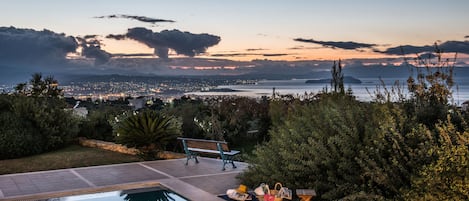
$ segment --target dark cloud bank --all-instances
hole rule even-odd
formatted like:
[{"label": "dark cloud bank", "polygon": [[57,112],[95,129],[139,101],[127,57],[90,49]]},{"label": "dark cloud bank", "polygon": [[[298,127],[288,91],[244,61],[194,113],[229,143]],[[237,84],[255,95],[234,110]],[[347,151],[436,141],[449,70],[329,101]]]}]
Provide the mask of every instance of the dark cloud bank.
[{"label": "dark cloud bank", "polygon": [[191,57],[206,52],[207,48],[218,44],[221,40],[219,36],[217,36],[205,33],[200,34],[196,34],[188,32],[183,32],[175,29],[173,30],[164,30],[160,32],[154,32],[149,29],[139,27],[129,29],[125,35],[108,35],[107,38],[111,38],[121,40],[125,38],[129,38],[140,42],[150,47],[155,49],[155,54],[159,57],[164,59],[168,59],[168,53],[169,49],[174,50],[178,54],[185,55]]},{"label": "dark cloud bank", "polygon": [[108,62],[112,56],[111,54],[101,49],[101,43],[97,38],[96,40],[96,35],[87,35],[82,38],[80,37],[76,37],[76,39],[79,43],[79,44],[82,49],[82,56],[84,56],[88,58],[94,58],[95,60],[95,65],[101,65]]},{"label": "dark cloud bank", "polygon": [[[160,60],[153,58],[138,60],[128,57],[152,56],[155,54],[111,54],[102,49],[103,44],[97,35],[73,36],[68,36],[62,33],[58,33],[48,30],[44,30],[40,31],[31,29],[25,29],[13,27],[0,27],[0,81],[4,81],[9,80],[13,82],[27,78],[34,72],[39,72],[57,75],[61,73],[73,74],[80,73],[126,73],[135,74],[152,72],[158,72],[158,69],[168,69],[161,71],[168,73],[169,67],[169,60]],[[135,40],[147,45],[155,49],[155,53],[161,58],[168,58],[168,52],[171,48],[178,54],[189,56],[189,58],[206,52],[207,48],[219,43],[220,37],[208,34],[195,34],[188,32],[184,32],[177,30],[166,30],[159,32],[154,32],[148,29],[142,28],[134,28],[129,30],[125,35],[110,35],[107,37],[121,40],[126,38]],[[82,58],[68,58],[67,54],[74,54],[81,53]],[[128,65],[139,64],[134,68],[128,69]],[[15,75],[21,75],[20,79]]]},{"label": "dark cloud bank", "polygon": [[38,31],[31,29],[20,29],[13,27],[0,27],[0,63],[60,63],[64,61],[67,54],[70,53],[75,52],[78,45],[74,37],[56,33],[48,30]]},{"label": "dark cloud bank", "polygon": [[418,46],[406,45],[389,48],[383,51],[380,51],[376,50],[376,52],[378,52],[390,55],[396,55],[413,54],[428,53],[435,52],[437,49],[444,53],[458,53],[469,54],[469,41],[447,41],[440,44],[430,45]]},{"label": "dark cloud bank", "polygon": [[[345,42],[341,41],[319,41],[312,39],[295,38],[294,41],[308,43],[312,43],[335,49],[336,48],[349,50],[371,49],[375,52],[381,53],[389,55],[394,55],[417,54],[430,53],[434,52],[438,50],[442,52],[451,53],[460,53],[469,54],[469,41],[447,41],[439,44],[418,46],[408,45],[404,45],[388,48],[382,51],[377,49],[378,44],[361,43],[357,42],[349,41]],[[468,38],[467,36],[464,38]]]}]

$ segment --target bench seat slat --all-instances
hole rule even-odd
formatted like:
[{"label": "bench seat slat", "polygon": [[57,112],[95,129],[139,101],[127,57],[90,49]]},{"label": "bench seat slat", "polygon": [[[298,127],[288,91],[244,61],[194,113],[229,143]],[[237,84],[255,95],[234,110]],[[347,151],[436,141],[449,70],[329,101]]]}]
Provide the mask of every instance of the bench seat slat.
[{"label": "bench seat slat", "polygon": [[224,152],[225,155],[229,155],[233,156],[238,154],[241,152],[236,150],[232,150],[229,152]]},{"label": "bench seat slat", "polygon": [[[188,148],[189,151],[202,152],[210,153],[219,154],[220,152],[216,150],[198,149],[200,148]],[[236,150],[232,150],[229,152],[223,152],[223,154],[228,155],[235,155],[240,153],[241,152]]]},{"label": "bench seat slat", "polygon": [[189,151],[202,152],[212,153],[219,154],[220,152],[216,150],[201,149],[199,148],[188,148]]}]

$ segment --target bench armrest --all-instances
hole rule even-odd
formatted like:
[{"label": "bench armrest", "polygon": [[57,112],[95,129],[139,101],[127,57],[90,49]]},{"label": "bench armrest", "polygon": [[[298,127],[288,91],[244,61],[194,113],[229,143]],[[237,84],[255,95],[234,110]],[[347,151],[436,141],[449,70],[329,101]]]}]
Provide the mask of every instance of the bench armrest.
[{"label": "bench armrest", "polygon": [[241,152],[236,150],[232,150],[229,152],[223,152],[223,154],[232,156],[236,155],[240,153]]}]

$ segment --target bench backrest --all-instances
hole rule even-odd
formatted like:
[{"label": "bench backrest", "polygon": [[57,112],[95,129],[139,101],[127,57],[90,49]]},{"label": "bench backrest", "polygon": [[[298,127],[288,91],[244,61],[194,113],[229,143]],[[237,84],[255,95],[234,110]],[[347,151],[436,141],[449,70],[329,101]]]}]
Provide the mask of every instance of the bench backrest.
[{"label": "bench backrest", "polygon": [[213,150],[218,150],[217,144],[219,144],[223,150],[223,151],[228,152],[230,151],[227,142],[223,141],[207,140],[202,139],[184,138],[178,138],[179,140],[183,140],[187,147],[190,148],[195,148]]}]

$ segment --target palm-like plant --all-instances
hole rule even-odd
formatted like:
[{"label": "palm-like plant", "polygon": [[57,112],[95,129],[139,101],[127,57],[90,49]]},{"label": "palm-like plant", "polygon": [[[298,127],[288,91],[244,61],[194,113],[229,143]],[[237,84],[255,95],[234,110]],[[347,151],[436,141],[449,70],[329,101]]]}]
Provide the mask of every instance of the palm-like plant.
[{"label": "palm-like plant", "polygon": [[124,144],[130,147],[135,147],[139,149],[144,159],[153,159],[157,157],[157,153],[164,150],[168,142],[180,135],[181,130],[179,121],[176,119],[151,110],[147,110],[142,112],[135,114],[129,116],[117,125],[116,131],[117,135],[116,140],[119,143]]}]

